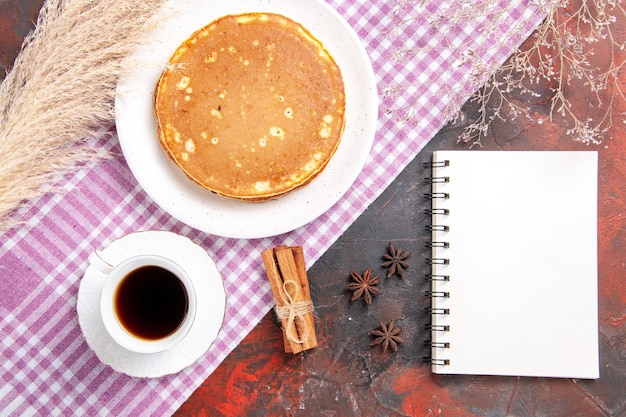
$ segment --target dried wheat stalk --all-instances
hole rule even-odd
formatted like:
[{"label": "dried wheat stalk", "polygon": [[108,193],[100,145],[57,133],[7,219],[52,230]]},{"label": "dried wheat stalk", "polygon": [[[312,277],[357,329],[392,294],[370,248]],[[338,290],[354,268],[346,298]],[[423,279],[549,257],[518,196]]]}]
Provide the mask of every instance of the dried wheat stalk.
[{"label": "dried wheat stalk", "polygon": [[106,156],[103,152],[85,145],[85,139],[96,137],[103,126],[111,126],[114,116],[114,98],[118,77],[131,68],[124,68],[124,59],[146,36],[156,25],[155,11],[161,7],[165,0],[48,0],[42,8],[35,29],[25,39],[21,52],[0,86],[0,230],[16,224],[10,215],[17,207],[50,190],[53,184],[79,164]]}]

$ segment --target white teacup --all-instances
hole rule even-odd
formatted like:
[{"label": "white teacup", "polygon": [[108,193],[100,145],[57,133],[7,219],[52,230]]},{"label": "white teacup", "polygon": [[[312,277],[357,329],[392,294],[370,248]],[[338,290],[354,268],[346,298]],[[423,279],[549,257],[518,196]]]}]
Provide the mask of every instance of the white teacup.
[{"label": "white teacup", "polygon": [[167,350],[175,346],[186,336],[194,322],[196,314],[196,296],[193,284],[186,271],[173,261],[161,256],[153,255],[142,255],[129,258],[116,265],[109,264],[98,251],[94,251],[89,258],[91,265],[102,275],[103,281],[100,297],[100,313],[106,330],[114,341],[128,350],[139,353],[155,353]]}]

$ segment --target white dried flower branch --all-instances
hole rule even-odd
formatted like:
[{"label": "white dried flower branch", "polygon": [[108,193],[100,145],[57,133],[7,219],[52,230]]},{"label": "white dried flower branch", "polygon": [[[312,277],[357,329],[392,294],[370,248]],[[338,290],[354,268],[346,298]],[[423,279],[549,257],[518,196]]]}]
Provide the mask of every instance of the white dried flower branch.
[{"label": "white dried flower branch", "polygon": [[[528,4],[547,16],[528,41],[522,44],[501,67],[491,68],[482,58],[487,48],[513,42],[521,32],[513,29],[507,38],[497,39],[498,27],[508,6],[497,0],[453,0],[443,13],[437,13],[429,18],[434,33],[444,27],[454,27],[464,21],[485,18],[490,24],[477,24],[482,42],[457,46],[460,64],[468,67],[469,76],[463,85],[442,85],[440,97],[453,98],[444,112],[445,119],[453,123],[465,120],[465,126],[458,139],[473,146],[480,145],[482,137],[486,136],[493,120],[510,120],[520,117],[533,117],[516,96],[541,97],[541,90],[546,84],[550,86],[548,120],[557,115],[569,123],[568,134],[576,141],[587,144],[599,144],[612,126],[621,103],[626,103],[626,88],[620,79],[626,64],[626,34],[616,28],[617,24],[626,24],[626,11],[621,0],[530,0]],[[595,97],[595,102],[589,105],[602,110],[600,119],[594,120],[587,115],[587,108],[577,108],[572,101],[572,86],[574,82],[587,88]],[[406,12],[427,5],[427,0],[402,0],[397,2],[394,11],[394,30],[396,34],[416,16]],[[391,51],[392,58],[404,62],[428,51],[436,44],[428,44]],[[467,115],[453,103],[464,96],[468,89],[472,91],[469,101],[478,104],[478,116],[467,122]],[[413,113],[407,108],[388,109],[386,113],[408,115]],[[437,40],[445,43],[447,39],[444,32]],[[399,87],[395,94],[400,95]]]}]

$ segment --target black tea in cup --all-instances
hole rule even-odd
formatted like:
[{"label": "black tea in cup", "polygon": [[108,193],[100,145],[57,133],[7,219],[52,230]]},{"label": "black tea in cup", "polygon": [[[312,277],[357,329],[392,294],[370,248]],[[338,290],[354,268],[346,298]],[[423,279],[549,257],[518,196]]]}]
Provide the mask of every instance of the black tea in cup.
[{"label": "black tea in cup", "polygon": [[116,291],[114,300],[115,312],[122,326],[130,333],[136,337],[148,340],[156,340],[164,338],[176,331],[185,318],[188,310],[188,295],[183,284],[175,274],[164,268],[154,265],[146,265],[131,271],[122,279]]}]

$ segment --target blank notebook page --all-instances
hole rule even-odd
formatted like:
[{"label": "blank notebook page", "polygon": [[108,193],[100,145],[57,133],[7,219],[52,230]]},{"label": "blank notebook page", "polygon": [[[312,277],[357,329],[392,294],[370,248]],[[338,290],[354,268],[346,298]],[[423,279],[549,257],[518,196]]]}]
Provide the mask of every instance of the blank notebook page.
[{"label": "blank notebook page", "polygon": [[446,343],[446,347],[432,347],[433,373],[599,378],[597,287],[597,152],[560,152],[436,151],[432,162],[449,160],[449,165],[433,168],[433,177],[448,178],[448,182],[434,183],[432,192],[448,194],[448,198],[434,198],[432,208],[448,208],[448,215],[433,214],[433,224],[448,226],[448,231],[433,231],[432,240],[449,243],[449,247],[433,248],[432,258],[449,259],[448,264],[433,265],[433,273],[449,276],[449,281],[433,281],[432,290],[448,296],[432,297],[432,308],[448,309],[447,314],[432,314],[433,327],[448,326],[447,331],[432,330],[433,344]]}]

